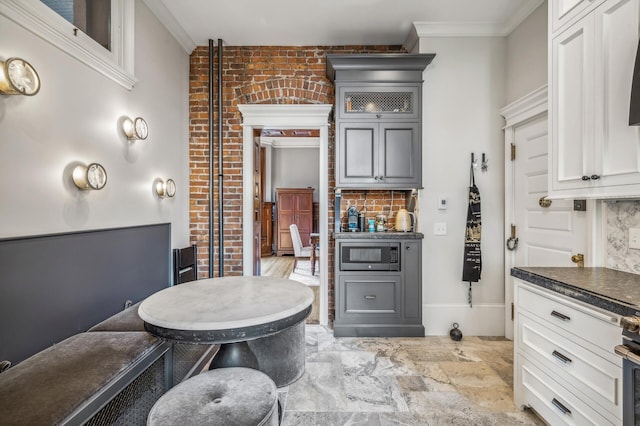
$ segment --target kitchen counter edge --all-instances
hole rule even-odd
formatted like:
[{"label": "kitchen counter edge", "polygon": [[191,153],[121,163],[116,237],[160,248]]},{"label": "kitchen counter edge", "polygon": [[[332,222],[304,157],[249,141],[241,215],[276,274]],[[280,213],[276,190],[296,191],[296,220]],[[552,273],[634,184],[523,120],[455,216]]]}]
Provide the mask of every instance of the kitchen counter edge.
[{"label": "kitchen counter edge", "polygon": [[[604,268],[530,267],[513,267],[511,271],[511,276],[593,306],[621,315],[636,315],[640,310],[640,296],[634,296],[640,287],[640,275]],[[638,300],[625,300],[633,298]]]},{"label": "kitchen counter edge", "polygon": [[334,239],[338,240],[341,239],[367,239],[371,240],[402,239],[409,240],[420,239],[424,239],[424,234],[420,233],[408,232],[334,232]]}]

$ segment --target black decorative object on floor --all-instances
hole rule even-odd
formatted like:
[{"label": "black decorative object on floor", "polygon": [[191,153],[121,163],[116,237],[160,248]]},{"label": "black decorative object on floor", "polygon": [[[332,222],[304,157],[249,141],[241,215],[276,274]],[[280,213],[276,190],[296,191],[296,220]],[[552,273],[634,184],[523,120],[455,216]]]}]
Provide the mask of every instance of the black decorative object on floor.
[{"label": "black decorative object on floor", "polygon": [[453,341],[461,341],[463,337],[463,335],[459,327],[458,323],[452,323],[452,328],[449,333],[450,337]]}]

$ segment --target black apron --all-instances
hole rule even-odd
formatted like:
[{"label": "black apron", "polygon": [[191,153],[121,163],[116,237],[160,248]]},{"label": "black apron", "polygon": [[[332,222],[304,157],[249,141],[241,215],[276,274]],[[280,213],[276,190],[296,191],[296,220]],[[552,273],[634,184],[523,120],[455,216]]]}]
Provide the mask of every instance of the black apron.
[{"label": "black apron", "polygon": [[481,275],[482,264],[481,259],[481,221],[480,194],[475,182],[474,170],[472,165],[470,172],[470,178],[469,195],[467,216],[465,238],[463,268],[462,281],[469,282],[469,288],[468,301],[470,306],[472,306],[472,290],[471,283],[480,281]]}]

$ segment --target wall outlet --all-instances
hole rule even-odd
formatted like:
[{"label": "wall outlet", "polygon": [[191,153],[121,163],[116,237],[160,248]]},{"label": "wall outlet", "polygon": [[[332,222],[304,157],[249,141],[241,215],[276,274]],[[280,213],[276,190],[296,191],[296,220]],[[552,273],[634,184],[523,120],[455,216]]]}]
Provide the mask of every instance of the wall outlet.
[{"label": "wall outlet", "polygon": [[630,228],[629,231],[629,248],[632,249],[640,249],[640,228]]},{"label": "wall outlet", "polygon": [[434,223],[434,235],[447,235],[447,223],[445,222]]}]

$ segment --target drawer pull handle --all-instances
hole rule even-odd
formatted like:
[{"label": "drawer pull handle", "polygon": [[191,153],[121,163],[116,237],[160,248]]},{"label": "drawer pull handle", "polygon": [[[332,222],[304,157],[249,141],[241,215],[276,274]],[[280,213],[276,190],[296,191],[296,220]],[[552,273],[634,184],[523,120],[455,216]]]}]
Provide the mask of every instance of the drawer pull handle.
[{"label": "drawer pull handle", "polygon": [[555,350],[552,353],[552,355],[564,363],[567,364],[571,363],[572,361],[571,359],[559,352]]},{"label": "drawer pull handle", "polygon": [[551,315],[564,321],[568,321],[571,319],[570,317],[558,312],[554,310],[551,313]]},{"label": "drawer pull handle", "polygon": [[555,398],[552,399],[552,404],[557,408],[564,414],[566,415],[570,415],[571,414],[571,410],[569,409]]},{"label": "drawer pull handle", "polygon": [[367,299],[376,299],[377,296],[375,295],[365,295],[364,298]]}]

